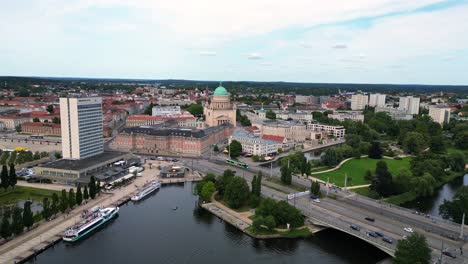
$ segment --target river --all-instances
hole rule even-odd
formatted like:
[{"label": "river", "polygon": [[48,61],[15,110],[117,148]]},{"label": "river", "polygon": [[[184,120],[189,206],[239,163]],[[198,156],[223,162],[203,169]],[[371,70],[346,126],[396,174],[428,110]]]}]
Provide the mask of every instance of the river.
[{"label": "river", "polygon": [[[198,206],[197,199],[192,193],[192,184],[164,186],[157,192],[138,204],[129,203],[122,206],[118,218],[101,230],[76,244],[68,244],[61,242],[39,255],[32,263],[56,264],[109,263],[115,264],[126,263],[189,263],[193,264],[220,263],[313,263],[329,264],[354,263],[358,264],[375,263],[385,258],[386,254],[374,247],[356,238],[334,230],[325,230],[308,239],[287,239],[259,240],[251,238]],[[178,210],[172,210],[176,205]]]},{"label": "river", "polygon": [[462,177],[459,177],[448,183],[447,183],[435,191],[434,195],[430,197],[420,198],[402,205],[404,207],[414,209],[420,212],[423,212],[427,214],[434,215],[439,215],[439,206],[446,200],[451,200],[453,197],[457,189],[464,185],[468,185],[468,174],[466,174]]}]

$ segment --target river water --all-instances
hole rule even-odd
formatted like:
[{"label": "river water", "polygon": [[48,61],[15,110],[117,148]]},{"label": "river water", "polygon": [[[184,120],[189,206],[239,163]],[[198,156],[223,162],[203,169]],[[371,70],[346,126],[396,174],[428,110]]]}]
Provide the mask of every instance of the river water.
[{"label": "river water", "polygon": [[401,206],[408,208],[414,209],[420,212],[423,212],[427,214],[439,216],[439,206],[446,200],[451,200],[453,197],[457,189],[464,185],[468,185],[468,174],[466,174],[462,177],[459,177],[448,183],[444,185],[440,188],[435,191],[434,196],[417,199],[413,201],[404,204]]},{"label": "river water", "polygon": [[[372,246],[356,238],[334,230],[325,230],[308,239],[287,239],[259,240],[251,238],[198,206],[197,199],[192,193],[192,183],[182,185],[175,185],[165,186],[157,192],[138,204],[129,203],[121,207],[119,217],[102,229],[76,244],[71,245],[61,242],[39,255],[33,263],[55,264],[110,263],[114,264],[127,263],[196,263],[204,264],[211,263],[312,263],[329,264],[354,263],[358,264],[375,263],[387,257],[384,253]],[[173,210],[177,206],[178,210]]]}]

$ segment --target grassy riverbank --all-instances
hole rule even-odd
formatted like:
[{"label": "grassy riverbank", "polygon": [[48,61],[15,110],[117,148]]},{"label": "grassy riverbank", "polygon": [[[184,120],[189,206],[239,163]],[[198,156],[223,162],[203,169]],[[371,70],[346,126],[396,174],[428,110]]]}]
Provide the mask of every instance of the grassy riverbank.
[{"label": "grassy riverbank", "polygon": [[38,202],[42,202],[43,198],[47,197],[51,200],[53,193],[61,194],[57,191],[28,187],[16,186],[14,189],[10,187],[6,191],[3,189],[0,190],[0,204],[6,205],[9,204],[17,204],[19,201],[30,200],[30,199]]},{"label": "grassy riverbank", "polygon": [[312,234],[308,228],[306,227],[296,229],[292,229],[288,231],[283,231],[271,230],[263,228],[256,228],[252,226],[251,226],[247,228],[247,232],[252,236],[262,238],[262,236],[265,238],[271,238],[275,237],[280,238],[307,238],[311,236],[312,236]]},{"label": "grassy riverbank", "polygon": [[378,161],[386,161],[389,171],[394,175],[398,174],[401,169],[409,169],[410,165],[411,157],[407,157],[399,160],[383,158],[384,159],[371,159],[369,158],[353,159],[346,162],[337,170],[311,175],[314,177],[319,178],[325,182],[329,176],[330,182],[339,186],[344,186],[345,178],[346,173],[348,177],[347,186],[353,186],[366,184],[370,183],[364,179],[365,174],[367,170],[375,171],[376,165]]}]

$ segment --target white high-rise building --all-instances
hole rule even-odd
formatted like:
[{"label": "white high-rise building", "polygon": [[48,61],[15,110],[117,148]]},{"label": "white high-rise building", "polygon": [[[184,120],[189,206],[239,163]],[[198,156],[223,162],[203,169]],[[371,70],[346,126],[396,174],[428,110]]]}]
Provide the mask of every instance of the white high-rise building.
[{"label": "white high-rise building", "polygon": [[369,101],[369,106],[374,107],[381,107],[385,106],[386,96],[387,95],[383,94],[378,93],[376,94],[370,94]]},{"label": "white high-rise building", "polygon": [[351,100],[351,109],[354,110],[363,110],[368,105],[368,101],[369,99],[368,95],[360,94],[353,94]]},{"label": "white high-rise building", "polygon": [[102,99],[99,97],[70,97],[66,98],[60,98],[61,133],[62,139],[62,154],[64,159],[81,159],[93,156],[98,154],[103,153],[103,126],[102,103]]},{"label": "white high-rise building", "polygon": [[450,107],[446,105],[439,105],[435,106],[431,106],[429,109],[429,115],[433,120],[433,121],[438,123],[443,124],[449,123],[450,117]]},{"label": "white high-rise building", "polygon": [[408,96],[406,97],[400,97],[399,104],[399,108],[400,110],[404,110],[409,114],[413,114],[411,115],[417,114],[419,113],[420,99],[421,98],[411,97],[413,96]]}]

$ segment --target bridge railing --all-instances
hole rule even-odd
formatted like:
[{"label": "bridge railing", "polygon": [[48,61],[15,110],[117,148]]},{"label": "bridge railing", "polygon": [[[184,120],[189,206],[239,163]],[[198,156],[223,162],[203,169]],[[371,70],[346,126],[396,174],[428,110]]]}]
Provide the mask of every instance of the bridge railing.
[{"label": "bridge railing", "polygon": [[[395,241],[391,244],[384,241],[380,237],[376,238],[366,234],[371,231],[377,231],[375,230],[370,230],[366,229],[368,232],[363,229],[359,231],[351,229],[350,227],[353,223],[344,219],[340,217],[336,218],[336,217],[327,218],[321,215],[321,214],[318,210],[317,213],[312,213],[310,208],[301,208],[302,206],[299,205],[301,209],[303,214],[307,217],[319,222],[323,223],[324,226],[329,226],[336,229],[353,235],[359,237],[364,240],[368,241],[381,247],[386,249],[391,252],[395,252],[396,248],[397,241]],[[292,201],[288,201],[291,205],[292,205]],[[394,240],[394,238],[391,239]]]}]

